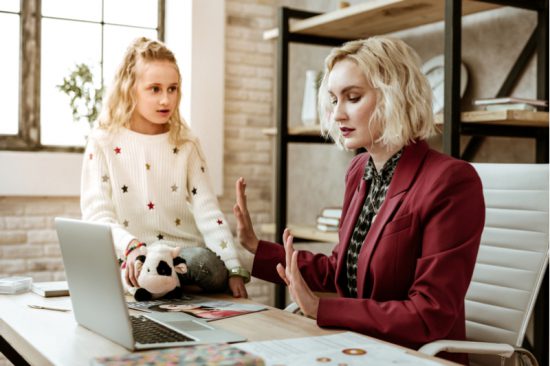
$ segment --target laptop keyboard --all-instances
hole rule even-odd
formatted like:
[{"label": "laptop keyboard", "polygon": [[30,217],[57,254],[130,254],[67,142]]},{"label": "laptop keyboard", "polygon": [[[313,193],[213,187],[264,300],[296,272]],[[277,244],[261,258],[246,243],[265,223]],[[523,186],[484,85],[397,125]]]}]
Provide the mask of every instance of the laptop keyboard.
[{"label": "laptop keyboard", "polygon": [[194,341],[194,339],[188,337],[143,316],[130,316],[132,324],[134,338],[136,342],[143,344],[149,344],[188,341]]}]

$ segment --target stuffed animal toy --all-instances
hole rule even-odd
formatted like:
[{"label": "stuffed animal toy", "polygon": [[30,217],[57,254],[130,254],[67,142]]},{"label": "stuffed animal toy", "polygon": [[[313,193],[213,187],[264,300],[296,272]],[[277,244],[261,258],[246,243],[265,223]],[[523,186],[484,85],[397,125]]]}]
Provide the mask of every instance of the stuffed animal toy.
[{"label": "stuffed animal toy", "polygon": [[166,298],[181,298],[182,291],[177,274],[185,274],[187,271],[187,266],[185,260],[179,256],[181,247],[172,247],[165,244],[153,243],[154,244],[146,248],[146,254],[138,256],[134,264],[136,273],[139,273],[137,280],[140,287],[131,287],[123,280],[129,293],[133,295],[136,301],[146,301],[163,297]]}]

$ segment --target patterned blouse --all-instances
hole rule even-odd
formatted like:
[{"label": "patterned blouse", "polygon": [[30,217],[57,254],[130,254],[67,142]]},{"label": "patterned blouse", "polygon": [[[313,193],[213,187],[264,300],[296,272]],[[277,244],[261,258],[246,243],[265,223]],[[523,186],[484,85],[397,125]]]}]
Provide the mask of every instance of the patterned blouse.
[{"label": "patterned blouse", "polygon": [[363,178],[369,187],[360,215],[358,217],[354,230],[351,237],[346,259],[348,296],[353,297],[357,297],[357,261],[360,250],[373,221],[383,203],[397,164],[402,154],[402,149],[389,159],[384,165],[380,173],[376,169],[371,156],[366,166]]}]

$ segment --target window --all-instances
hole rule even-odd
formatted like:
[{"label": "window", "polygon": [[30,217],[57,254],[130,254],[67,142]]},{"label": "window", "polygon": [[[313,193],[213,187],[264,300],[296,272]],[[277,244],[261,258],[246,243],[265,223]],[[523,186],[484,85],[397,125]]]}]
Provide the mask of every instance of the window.
[{"label": "window", "polygon": [[3,116],[0,118],[0,135],[16,135],[18,131],[18,125],[19,83],[19,47],[20,39],[19,35],[20,13],[20,7],[19,0],[11,0],[7,1],[3,1],[0,7],[0,33],[6,35],[14,35],[7,37],[3,37],[3,57],[2,66],[0,69],[0,79],[4,85],[0,90],[0,103]]},{"label": "window", "polygon": [[[83,146],[90,127],[86,119],[74,123],[68,96],[57,88],[78,64],[86,64],[92,72],[97,87],[110,84],[116,68],[131,40],[139,36],[163,39],[164,0],[33,0],[27,1],[3,0],[0,6],[0,28],[4,34],[14,34],[18,37],[5,37],[9,52],[5,52],[7,66],[0,69],[0,78],[7,81],[9,86],[0,92],[0,107],[3,113],[0,129],[0,148],[18,150],[72,150]],[[37,20],[33,14],[42,14]]]}]

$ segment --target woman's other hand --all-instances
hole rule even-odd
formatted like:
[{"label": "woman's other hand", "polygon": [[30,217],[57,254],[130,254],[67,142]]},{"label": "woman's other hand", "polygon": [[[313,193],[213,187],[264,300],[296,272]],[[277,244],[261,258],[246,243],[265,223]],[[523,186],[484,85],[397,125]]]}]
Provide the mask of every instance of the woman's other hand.
[{"label": "woman's other hand", "polygon": [[246,184],[244,178],[240,177],[236,182],[236,203],[232,209],[237,220],[237,233],[238,239],[242,246],[250,252],[254,254],[257,249],[259,241],[254,231],[249,213],[247,207],[247,201],[245,192]]},{"label": "woman's other hand", "polygon": [[283,239],[286,257],[286,269],[280,262],[277,266],[277,271],[279,275],[287,285],[290,293],[292,297],[296,302],[304,315],[316,319],[319,305],[319,297],[315,295],[308,286],[301,274],[298,267],[298,251],[295,251],[293,247],[293,238],[290,234],[290,230],[286,229],[283,234]]}]

